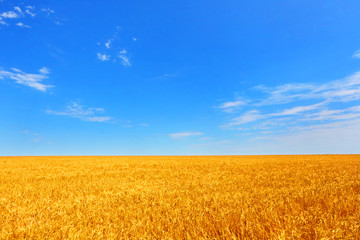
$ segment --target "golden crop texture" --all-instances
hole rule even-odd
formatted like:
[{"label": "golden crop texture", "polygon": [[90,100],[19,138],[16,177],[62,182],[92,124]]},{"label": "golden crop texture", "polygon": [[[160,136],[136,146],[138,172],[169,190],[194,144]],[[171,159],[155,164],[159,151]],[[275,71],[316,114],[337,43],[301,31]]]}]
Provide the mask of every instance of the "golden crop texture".
[{"label": "golden crop texture", "polygon": [[360,155],[305,155],[303,156],[206,156],[168,157],[164,156],[138,157],[0,157],[0,239],[209,239],[360,239]]}]

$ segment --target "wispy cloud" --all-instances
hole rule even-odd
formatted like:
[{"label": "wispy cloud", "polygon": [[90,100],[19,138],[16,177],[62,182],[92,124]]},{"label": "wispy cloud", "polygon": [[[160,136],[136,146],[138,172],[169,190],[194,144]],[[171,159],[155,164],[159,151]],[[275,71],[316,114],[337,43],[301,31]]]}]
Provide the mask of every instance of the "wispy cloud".
[{"label": "wispy cloud", "polygon": [[[306,83],[293,83],[285,84],[273,87],[263,86],[258,86],[253,89],[259,92],[257,99],[247,99],[239,101],[238,99],[228,102],[224,102],[220,107],[228,113],[232,113],[221,127],[231,129],[240,129],[243,131],[252,131],[257,134],[273,132],[277,133],[284,132],[299,131],[305,126],[314,126],[323,127],[324,125],[346,120],[360,119],[360,108],[359,104],[360,96],[360,71],[353,74],[340,80],[331,81],[322,84]],[[241,107],[241,111],[235,112],[239,115],[235,116],[231,107]]]},{"label": "wispy cloud", "polygon": [[67,108],[63,111],[61,111],[47,110],[46,113],[50,114],[68,116],[80,119],[84,121],[97,122],[105,122],[111,120],[112,118],[108,116],[102,116],[102,114],[106,111],[102,108],[90,108],[82,105],[76,102],[72,102],[65,107]]},{"label": "wispy cloud", "polygon": [[326,103],[324,102],[320,102],[322,103],[318,103],[306,106],[298,106],[288,109],[286,109],[278,113],[269,114],[269,116],[278,116],[295,115],[302,114],[305,112],[313,110],[318,109]]},{"label": "wispy cloud", "polygon": [[248,111],[241,115],[237,117],[232,118],[226,125],[223,126],[227,127],[231,127],[234,126],[241,125],[259,120],[260,119],[265,118],[265,115],[263,115],[257,110],[250,110],[252,111]]},{"label": "wispy cloud", "polygon": [[192,136],[199,136],[203,134],[202,132],[179,132],[177,133],[172,133],[168,135],[171,138],[175,139],[179,139],[186,138]]},{"label": "wispy cloud", "polygon": [[235,99],[237,100],[225,102],[221,104],[221,105],[217,107],[221,109],[225,112],[234,112],[234,111],[239,109],[242,106],[246,105],[246,102],[239,99]]},{"label": "wispy cloud", "polygon": [[319,121],[340,120],[345,120],[352,119],[360,117],[360,105],[356,106],[354,106],[342,109],[333,109],[331,110],[327,109],[323,109],[317,112],[310,114],[305,115],[304,118],[306,120]]},{"label": "wispy cloud", "polygon": [[16,68],[11,68],[10,72],[5,70],[0,69],[0,79],[10,79],[15,81],[16,83],[24,85],[41,91],[46,91],[50,88],[55,86],[43,84],[42,81],[48,78],[49,71],[50,70],[44,67],[40,69],[38,74],[24,72]]},{"label": "wispy cloud", "polygon": [[34,143],[38,143],[42,141],[43,141],[43,136],[42,138],[41,134],[34,132],[32,132],[28,130],[25,130],[21,131],[22,134],[27,135],[31,137],[30,141]]},{"label": "wispy cloud", "polygon": [[323,84],[313,84],[309,83],[299,84],[286,84],[271,88],[272,87],[258,86],[255,89],[259,90],[268,95],[265,99],[261,100],[257,100],[253,103],[259,106],[279,104],[283,104],[301,100],[317,99],[321,99],[325,100],[329,102],[347,102],[356,100],[360,100],[360,72],[353,73],[354,74],[343,79],[333,81]]},{"label": "wispy cloud", "polygon": [[164,73],[166,74],[159,75],[150,79],[154,80],[162,80],[174,78],[179,77],[180,74],[178,73]]},{"label": "wispy cloud", "polygon": [[360,58],[360,49],[356,51],[352,56],[354,58]]}]

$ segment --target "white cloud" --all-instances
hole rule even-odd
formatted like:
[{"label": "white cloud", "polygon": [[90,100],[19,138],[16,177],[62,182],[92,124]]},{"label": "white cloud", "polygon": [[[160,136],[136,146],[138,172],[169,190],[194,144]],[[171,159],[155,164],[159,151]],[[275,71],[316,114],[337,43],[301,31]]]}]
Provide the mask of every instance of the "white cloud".
[{"label": "white cloud", "polygon": [[175,139],[179,139],[188,137],[193,136],[199,136],[203,134],[202,132],[179,132],[177,133],[172,133],[168,135],[171,138]]},{"label": "white cloud", "polygon": [[[0,12],[0,25],[4,25],[9,26],[13,24],[23,28],[30,28],[30,26],[26,24],[26,20],[30,17],[34,18],[38,15],[44,15],[48,16],[55,13],[51,8],[43,8],[39,10],[38,10],[33,6],[28,6],[22,7],[18,6],[14,6],[13,8],[14,10],[7,11],[3,12]],[[62,24],[58,21],[54,21],[55,24]],[[15,19],[22,19],[22,21],[16,21],[15,23]]]},{"label": "white cloud", "polygon": [[256,121],[260,119],[265,118],[265,115],[259,114],[261,113],[257,110],[253,110],[246,112],[242,115],[234,118],[232,118],[228,124],[224,125],[224,127],[229,127],[233,126],[240,125]]},{"label": "white cloud", "polygon": [[14,9],[21,14],[23,13],[20,7],[16,6],[15,5]]},{"label": "white cloud", "polygon": [[47,68],[45,67],[41,67],[43,68],[39,69],[39,73],[40,72],[43,74],[49,74],[50,72],[51,71]]},{"label": "white cloud", "polygon": [[[360,125],[360,119],[351,119],[353,120],[348,120],[322,124],[313,125],[301,127],[295,131],[291,131],[284,134],[277,134],[264,137],[259,143],[261,147],[260,150],[264,153],[269,154],[276,153],[274,154],[283,153],[301,154],[316,153],[337,153],[335,154],[344,153],[359,153]],[[256,141],[252,143],[256,146]]]},{"label": "white cloud", "polygon": [[19,21],[16,25],[20,27],[27,28],[32,28],[28,25],[23,24],[25,23],[20,22]]},{"label": "white cloud", "polygon": [[281,116],[290,115],[294,115],[308,111],[314,110],[320,108],[323,104],[324,106],[324,101],[323,103],[319,103],[311,105],[305,106],[299,106],[288,109],[286,109],[283,111],[279,113],[275,113],[269,115],[273,116]]},{"label": "white cloud", "polygon": [[106,117],[91,117],[81,118],[86,121],[97,122],[103,122],[111,120],[113,118],[109,117],[105,116]]},{"label": "white cloud", "polygon": [[43,67],[39,70],[39,74],[36,74],[26,73],[20,70],[15,68],[11,68],[11,71],[1,70],[0,68],[0,79],[10,79],[15,81],[16,83],[24,85],[41,91],[45,91],[54,86],[48,85],[41,83],[43,80],[48,78],[47,74],[48,75],[49,71],[45,72],[44,69],[48,69]]},{"label": "white cloud", "polygon": [[360,106],[353,106],[348,108],[340,109],[336,109],[330,110],[328,109],[324,109],[318,112],[311,114],[307,114],[305,119],[307,120],[318,121],[341,120],[346,120],[356,118],[360,116]]},{"label": "white cloud", "polygon": [[133,41],[137,41],[137,38],[133,37],[132,38]]},{"label": "white cloud", "polygon": [[[320,84],[304,83],[295,83],[285,84],[273,87],[259,86],[254,89],[260,91],[258,98],[241,100],[237,99],[229,102],[225,102],[219,107],[225,110],[231,109],[226,113],[232,113],[221,127],[224,128],[236,129],[254,134],[266,134],[270,132],[281,133],[300,131],[305,126],[332,124],[338,122],[352,120],[360,120],[360,108],[359,104],[360,96],[360,71],[342,79]],[[239,115],[234,117],[233,107],[238,110]]]},{"label": "white cloud", "polygon": [[255,88],[269,95],[268,97],[261,101],[255,104],[259,106],[290,103],[294,101],[312,99],[322,99],[333,102],[345,102],[352,101],[360,99],[360,72],[357,72],[352,75],[339,80],[331,81],[327,83],[323,84],[286,84],[282,85],[272,88],[261,86]]},{"label": "white cloud", "polygon": [[111,120],[112,118],[108,116],[101,116],[97,115],[106,111],[102,108],[90,108],[83,106],[76,102],[71,102],[73,103],[66,105],[66,110],[63,111],[59,111],[47,110],[46,113],[51,114],[59,115],[68,116],[80,119],[84,121],[97,122],[105,122]]},{"label": "white cloud", "polygon": [[160,77],[167,78],[176,77],[179,75],[176,73],[170,74],[166,73]]},{"label": "white cloud", "polygon": [[356,51],[352,56],[354,58],[360,58],[360,49]]},{"label": "white cloud", "polygon": [[[97,53],[98,58],[102,61],[109,61],[111,57],[113,63],[114,62],[118,62],[118,61],[125,67],[131,67],[132,65],[130,58],[128,55],[128,53],[125,49],[121,50],[120,49],[116,43],[116,42],[118,38],[119,31],[121,31],[121,27],[117,26],[115,31],[113,35],[105,41],[103,42],[97,42],[97,45],[103,48],[99,51],[105,53]],[[133,41],[136,41],[136,38],[132,38]]]},{"label": "white cloud", "polygon": [[256,154],[359,154],[360,124],[360,119],[354,119],[352,120],[340,121],[331,123],[306,126],[304,126],[295,131],[284,131],[286,132],[273,131],[262,135],[258,134],[255,135],[251,134],[247,135],[242,132],[240,137],[229,142],[222,146],[214,145],[214,147],[208,147],[204,149],[207,154],[214,154],[218,155],[226,153],[230,155],[247,154],[255,155]]},{"label": "white cloud", "polygon": [[121,50],[123,51],[120,51],[118,56],[121,61],[122,65],[125,67],[130,67],[132,65],[130,61],[129,57],[127,57],[127,51],[125,50]]},{"label": "white cloud", "polygon": [[175,78],[179,76],[179,73],[167,73],[160,75],[150,79],[156,80],[160,80],[172,78]]},{"label": "white cloud", "polygon": [[55,12],[55,11],[49,8],[42,8],[41,11],[46,13],[48,15],[56,13]]},{"label": "white cloud", "polygon": [[9,12],[4,12],[0,14],[1,17],[4,18],[14,19],[15,18],[19,18],[20,16],[19,14],[13,11],[7,11]]},{"label": "white cloud", "polygon": [[97,53],[97,56],[100,61],[109,61],[110,59],[110,55],[105,54]]},{"label": "white cloud", "polygon": [[230,101],[222,103],[218,108],[224,109],[223,110],[223,111],[228,112],[232,112],[240,108],[241,106],[246,105],[246,102],[241,100],[237,100],[233,101]]},{"label": "white cloud", "polygon": [[112,39],[110,39],[105,43],[105,47],[108,49],[109,49],[112,41]]},{"label": "white cloud", "polygon": [[32,17],[35,17],[37,15],[33,12],[32,12],[28,9],[26,9],[25,12]]}]

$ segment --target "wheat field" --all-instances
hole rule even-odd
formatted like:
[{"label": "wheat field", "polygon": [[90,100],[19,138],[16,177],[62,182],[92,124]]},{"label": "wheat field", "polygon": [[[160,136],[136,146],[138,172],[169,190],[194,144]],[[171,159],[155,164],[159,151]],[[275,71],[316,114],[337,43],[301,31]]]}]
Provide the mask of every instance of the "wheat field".
[{"label": "wheat field", "polygon": [[245,156],[117,157],[0,157],[0,239],[7,239],[258,239],[360,239],[360,155],[300,155],[296,156]]}]

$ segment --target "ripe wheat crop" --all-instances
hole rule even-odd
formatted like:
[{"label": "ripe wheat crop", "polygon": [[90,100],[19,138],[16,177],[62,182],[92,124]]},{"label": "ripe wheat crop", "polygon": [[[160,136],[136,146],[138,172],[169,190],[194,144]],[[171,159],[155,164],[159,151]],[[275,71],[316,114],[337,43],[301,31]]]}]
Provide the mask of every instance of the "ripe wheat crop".
[{"label": "ripe wheat crop", "polygon": [[0,239],[191,239],[360,239],[360,155],[309,155],[307,156],[256,156],[134,157],[0,157]]}]

